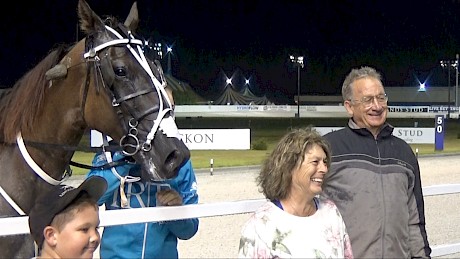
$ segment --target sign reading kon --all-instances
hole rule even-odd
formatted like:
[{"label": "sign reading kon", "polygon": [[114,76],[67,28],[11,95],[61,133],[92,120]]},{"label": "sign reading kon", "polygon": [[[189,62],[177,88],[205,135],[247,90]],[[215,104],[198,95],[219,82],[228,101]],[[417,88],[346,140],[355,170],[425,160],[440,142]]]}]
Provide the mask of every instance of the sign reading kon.
[{"label": "sign reading kon", "polygon": [[179,131],[186,146],[191,150],[250,150],[250,129],[180,129]]},{"label": "sign reading kon", "polygon": [[[250,129],[180,129],[179,132],[185,145],[191,150],[250,150]],[[91,147],[100,147],[103,143],[102,134],[95,130],[91,130]],[[108,140],[111,140],[110,136]]]}]

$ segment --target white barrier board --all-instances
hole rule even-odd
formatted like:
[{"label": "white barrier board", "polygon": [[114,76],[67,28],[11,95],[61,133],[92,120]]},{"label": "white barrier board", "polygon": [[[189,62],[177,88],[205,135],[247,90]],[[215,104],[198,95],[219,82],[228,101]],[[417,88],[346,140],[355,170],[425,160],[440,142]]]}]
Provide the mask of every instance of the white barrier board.
[{"label": "white barrier board", "polygon": [[[256,199],[254,200],[249,200],[226,202],[203,204],[197,204],[181,206],[146,208],[141,208],[122,210],[100,211],[101,227],[126,224],[149,222],[154,222],[192,218],[198,218],[220,216],[248,213],[253,212],[267,201],[264,199]],[[19,216],[0,219],[0,236],[23,234],[29,233],[28,216]],[[449,184],[423,187],[424,196],[447,194],[454,194],[460,192],[460,184]],[[444,244],[433,246],[431,256],[436,257],[453,254],[460,252],[460,243]]]}]

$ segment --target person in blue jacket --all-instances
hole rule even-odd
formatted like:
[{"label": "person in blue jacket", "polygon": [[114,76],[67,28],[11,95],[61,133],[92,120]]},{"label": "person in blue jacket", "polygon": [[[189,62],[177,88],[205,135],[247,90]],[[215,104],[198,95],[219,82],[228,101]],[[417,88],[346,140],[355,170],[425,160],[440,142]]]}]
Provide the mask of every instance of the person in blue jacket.
[{"label": "person in blue jacket", "polygon": [[[127,208],[140,208],[160,206],[174,206],[198,203],[197,183],[190,159],[180,170],[176,178],[159,182],[145,182],[140,180],[140,165],[131,163],[105,170],[91,170],[87,177],[95,175],[104,177],[108,184],[107,192],[98,200],[99,205],[105,205],[106,210],[115,210]],[[181,220],[120,225],[104,227],[100,248],[100,258],[178,258],[177,244],[179,239],[186,240],[194,236],[198,229],[199,222],[197,218]],[[95,156],[93,160],[93,166],[101,166],[107,163],[107,158],[103,152]],[[113,161],[124,159],[123,153],[117,151],[113,153]]]}]

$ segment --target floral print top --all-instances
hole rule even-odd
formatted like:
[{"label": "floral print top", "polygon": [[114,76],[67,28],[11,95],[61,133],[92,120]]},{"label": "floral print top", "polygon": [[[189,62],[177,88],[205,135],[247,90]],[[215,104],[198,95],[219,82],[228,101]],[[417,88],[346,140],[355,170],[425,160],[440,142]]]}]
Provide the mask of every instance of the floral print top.
[{"label": "floral print top", "polygon": [[315,197],[315,201],[318,206],[316,213],[307,217],[300,217],[287,213],[269,201],[258,209],[256,211],[245,224],[242,229],[238,254],[239,258],[353,258],[351,246],[348,234],[346,230],[345,224],[339,211],[333,201],[327,199]]}]

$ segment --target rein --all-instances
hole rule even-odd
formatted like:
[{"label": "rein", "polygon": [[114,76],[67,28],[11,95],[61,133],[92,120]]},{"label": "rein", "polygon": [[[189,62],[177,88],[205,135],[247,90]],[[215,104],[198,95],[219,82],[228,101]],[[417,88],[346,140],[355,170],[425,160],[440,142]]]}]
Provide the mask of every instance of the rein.
[{"label": "rein", "polygon": [[52,149],[52,148],[65,150],[66,151],[76,151],[87,152],[98,153],[105,150],[113,152],[122,150],[120,146],[118,145],[111,145],[104,148],[100,147],[90,147],[74,146],[62,144],[45,143],[32,141],[24,141],[25,144],[32,147],[42,149],[47,148]]},{"label": "rein", "polygon": [[[122,148],[118,145],[110,145],[102,147],[91,147],[73,146],[61,144],[57,144],[45,143],[30,141],[22,141],[28,146],[40,149],[59,149],[67,151],[78,151],[90,153],[98,153],[106,151],[111,152],[122,151]],[[105,164],[101,166],[92,166],[72,161],[69,162],[69,165],[85,169],[96,170],[104,170],[108,169],[128,163],[127,157],[125,160],[121,160]]]}]

